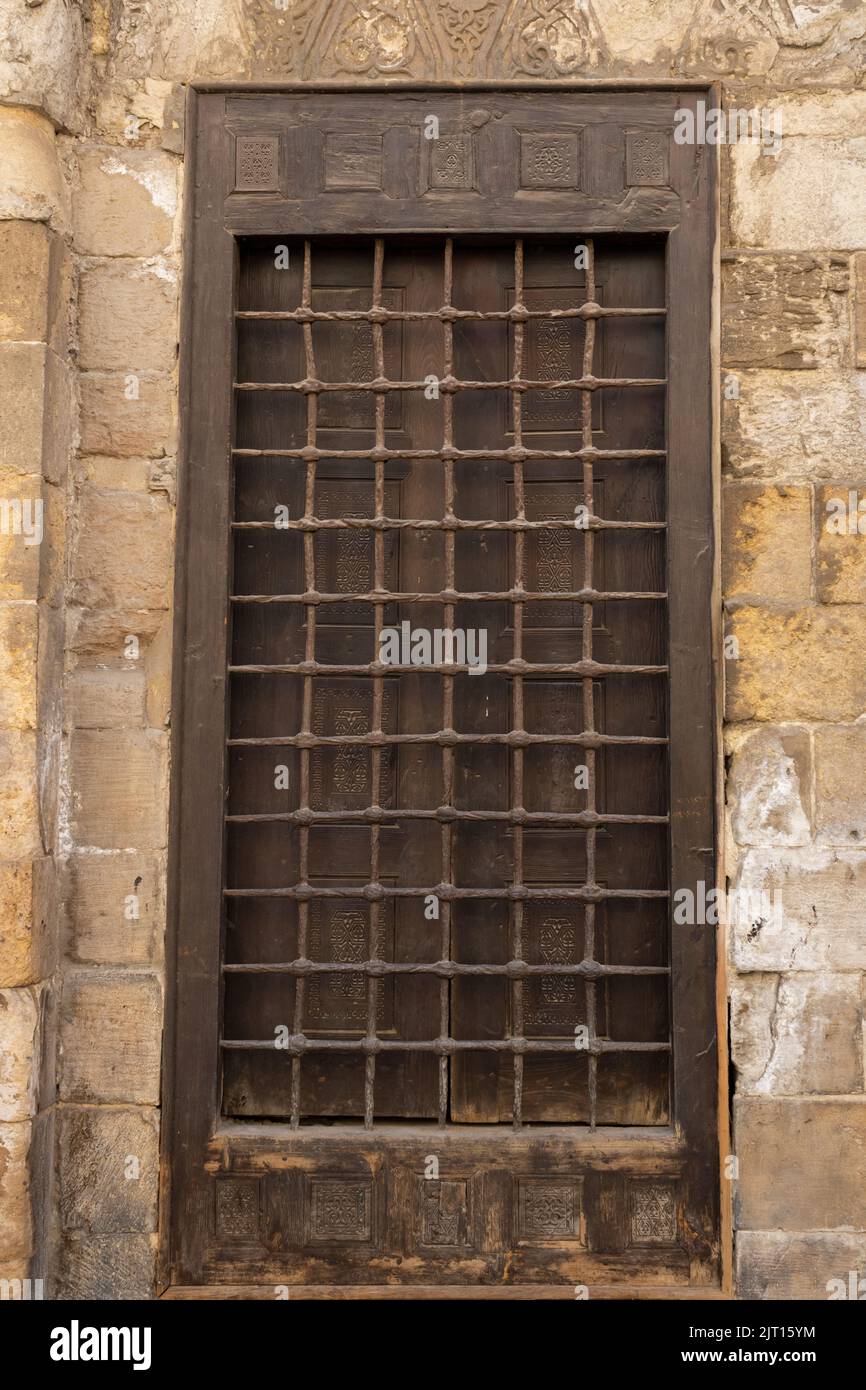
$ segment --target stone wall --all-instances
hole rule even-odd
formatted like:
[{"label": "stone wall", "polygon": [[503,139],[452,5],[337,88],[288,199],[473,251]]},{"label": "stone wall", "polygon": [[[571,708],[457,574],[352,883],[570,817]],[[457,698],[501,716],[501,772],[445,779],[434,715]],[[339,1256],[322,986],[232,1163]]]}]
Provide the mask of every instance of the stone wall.
[{"label": "stone wall", "polygon": [[[0,537],[0,706],[2,843],[0,866],[0,1277],[43,1277],[52,1296],[147,1297],[155,1280],[170,668],[184,84],[196,80],[604,79],[720,81],[725,106],[762,107],[782,115],[781,151],[769,159],[747,142],[721,150],[723,579],[726,598],[728,822],[725,851],[731,886],[781,892],[781,920],[736,919],[730,930],[731,1046],[734,1070],[734,1206],[738,1292],[745,1297],[826,1297],[826,1280],[866,1271],[866,1096],[864,1092],[863,973],[866,968],[866,547],[855,509],[866,488],[866,9],[836,0],[811,8],[744,0],[372,0],[363,7],[345,0],[0,1],[0,317],[2,498],[43,503],[44,538],[38,547],[6,525]],[[827,529],[836,501],[854,492],[854,528]]]}]

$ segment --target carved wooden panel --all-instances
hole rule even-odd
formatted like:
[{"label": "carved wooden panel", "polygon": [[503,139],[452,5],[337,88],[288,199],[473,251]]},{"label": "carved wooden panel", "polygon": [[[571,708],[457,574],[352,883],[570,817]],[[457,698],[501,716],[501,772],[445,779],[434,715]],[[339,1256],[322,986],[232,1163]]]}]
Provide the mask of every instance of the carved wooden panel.
[{"label": "carved wooden panel", "polygon": [[[311,756],[311,806],[321,809],[362,809],[373,802],[371,749],[365,746],[348,744],[314,749]],[[373,690],[370,680],[353,681],[349,678],[331,678],[326,682],[318,682],[314,691],[312,726],[314,734],[333,736],[370,733],[372,725]],[[380,785],[378,790],[379,804],[389,806],[394,804],[394,783],[397,753],[393,746],[382,751]],[[390,680],[383,691],[382,724],[384,730],[393,731],[396,727],[397,697]]]},{"label": "carved wooden panel", "polygon": [[641,1182],[635,1181],[630,1186],[630,1240],[632,1245],[671,1244],[677,1240],[677,1224],[675,1186],[670,1183],[645,1181]]},{"label": "carved wooden panel", "polygon": [[[375,376],[372,328],[368,322],[320,323],[315,330],[315,342],[317,369],[321,380],[329,382],[370,382]],[[319,397],[318,424],[322,429],[373,430],[375,422],[375,397],[370,391],[323,392]],[[332,287],[313,285],[311,303],[314,310],[328,312],[369,309],[370,287]],[[384,366],[390,380],[399,380],[402,374],[403,328],[401,323],[389,323],[383,333]],[[392,392],[386,397],[385,430],[401,429],[403,425],[403,404],[400,392]],[[397,287],[383,287],[381,304],[389,310],[399,311],[404,308],[404,291]]]},{"label": "carved wooden panel", "polygon": [[[316,588],[323,593],[366,593],[372,589],[374,581],[374,534],[368,529],[347,528],[320,531],[316,536],[315,553]],[[328,519],[361,518],[374,516],[373,481],[323,478],[316,482],[317,516]],[[374,619],[371,603],[336,603],[320,604],[316,625],[359,626],[372,628]],[[399,535],[396,531],[384,533],[385,584],[392,589],[397,587]],[[399,484],[386,484],[386,508],[393,508],[389,515],[399,515]]]},{"label": "carved wooden panel", "polygon": [[517,1231],[520,1239],[532,1242],[571,1240],[582,1241],[582,1184],[580,1180],[555,1178],[535,1179],[521,1177],[518,1181],[517,1210]]},{"label": "carved wooden panel", "polygon": [[275,135],[249,136],[239,135],[236,140],[235,190],[239,192],[276,192],[279,185],[279,137]]},{"label": "carved wooden panel", "polygon": [[422,143],[422,190],[451,190],[452,189],[471,190],[475,188],[475,160],[473,135],[470,131],[454,130],[441,130],[438,139],[425,139]]},{"label": "carved wooden panel", "polygon": [[520,132],[519,162],[521,187],[525,189],[578,189],[581,185],[581,131],[566,132]]},{"label": "carved wooden panel", "polygon": [[626,181],[629,186],[660,186],[667,185],[669,181],[669,145],[670,139],[668,132],[649,131],[627,131],[626,136]]},{"label": "carved wooden panel", "polygon": [[382,181],[382,138],[380,134],[367,130],[358,132],[327,132],[324,141],[324,185],[326,189],[343,190],[380,189]]},{"label": "carved wooden panel", "polygon": [[468,1183],[464,1180],[453,1181],[420,1179],[421,1203],[421,1243],[426,1246],[464,1246],[467,1242],[468,1204]]},{"label": "carved wooden panel", "polygon": [[337,1178],[315,1178],[309,1182],[307,1239],[309,1243],[324,1242],[368,1242],[372,1237],[373,1191],[371,1182]]},{"label": "carved wooden panel", "polygon": [[[311,903],[308,954],[313,961],[362,962],[369,958],[370,908],[363,898],[355,899],[318,899]],[[334,975],[316,974],[308,982],[305,1009],[305,1032],[364,1032],[367,1019],[367,984],[363,974],[343,972]],[[394,900],[381,904],[375,947],[376,958],[394,960]],[[382,980],[378,991],[377,1031],[381,1033],[394,1030],[393,980]],[[335,886],[338,881],[330,878],[327,886]],[[343,886],[350,886],[344,878],[338,882]]]},{"label": "carved wooden panel", "polygon": [[257,1180],[221,1179],[215,1185],[215,1220],[217,1236],[224,1241],[257,1239],[259,1235],[260,1211],[260,1185]]}]

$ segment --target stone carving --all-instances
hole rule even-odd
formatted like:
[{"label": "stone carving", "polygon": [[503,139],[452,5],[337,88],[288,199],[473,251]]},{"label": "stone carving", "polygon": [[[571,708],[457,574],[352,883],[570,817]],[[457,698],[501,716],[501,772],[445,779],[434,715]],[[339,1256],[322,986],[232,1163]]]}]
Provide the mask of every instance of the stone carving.
[{"label": "stone carving", "polygon": [[259,1183],[254,1180],[233,1180],[219,1179],[215,1185],[216,1230],[218,1237],[230,1239],[258,1238],[260,1205]]},{"label": "stone carving", "polygon": [[356,1182],[325,1179],[311,1181],[311,1219],[310,1240],[317,1241],[361,1242],[370,1240],[372,1221],[372,1188],[370,1182]]},{"label": "stone carving", "polygon": [[581,1182],[571,1180],[537,1180],[520,1179],[518,1194],[518,1234],[522,1239],[539,1240],[580,1237],[580,1212]]},{"label": "stone carving", "polygon": [[489,47],[489,41],[496,33],[501,6],[493,0],[439,0],[435,8],[436,18],[435,23],[448,57],[452,61],[448,65],[456,77],[468,77],[479,71],[479,60]]},{"label": "stone carving", "polygon": [[575,75],[597,66],[605,51],[600,29],[589,0],[514,0],[504,27],[507,34],[505,62],[502,70],[517,75],[555,78]]},{"label": "stone carving", "polygon": [[634,1182],[631,1186],[631,1244],[668,1244],[676,1242],[677,1234],[675,1195],[673,1185],[669,1183]]}]

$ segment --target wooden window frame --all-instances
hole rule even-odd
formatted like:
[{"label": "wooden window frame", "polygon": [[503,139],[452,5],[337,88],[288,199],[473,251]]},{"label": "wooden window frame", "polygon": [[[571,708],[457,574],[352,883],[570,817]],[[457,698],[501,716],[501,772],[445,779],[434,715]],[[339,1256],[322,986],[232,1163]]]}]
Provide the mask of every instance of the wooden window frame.
[{"label": "wooden window frame", "polygon": [[[718,92],[704,84],[675,83],[637,89],[630,84],[502,83],[457,87],[389,82],[360,87],[199,85],[188,93],[186,215],[180,402],[182,431],[176,572],[164,1099],[159,1288],[168,1297],[226,1297],[228,1286],[201,1284],[197,1271],[207,1218],[192,1173],[207,1151],[214,1171],[220,1146],[219,1062],[220,944],[212,924],[221,920],[226,708],[226,651],[236,236],[328,233],[334,228],[306,225],[297,205],[282,194],[280,168],[270,189],[237,192],[233,137],[245,124],[227,119],[227,106],[246,104],[258,130],[274,129],[273,103],[286,95],[430,93],[430,99],[464,96],[474,104],[519,91],[555,93],[580,101],[634,102],[634,124],[641,126],[641,103],[660,95],[692,106],[699,99],[718,104]],[[716,547],[718,474],[714,336],[717,326],[714,292],[718,226],[716,150],[670,144],[671,185],[690,191],[677,205],[644,187],[612,217],[598,209],[588,217],[579,191],[567,226],[559,213],[545,231],[664,233],[667,239],[667,323],[668,568],[670,697],[671,887],[719,883],[719,616]],[[671,943],[674,1124],[662,1131],[683,1153],[709,1155],[709,1169],[697,1187],[700,1221],[721,1232],[721,1253],[706,1251],[707,1269],[722,1270],[721,1279],[704,1273],[696,1286],[666,1287],[662,1296],[724,1297],[729,1266],[723,1218],[727,1205],[717,1161],[726,1137],[721,960],[715,933],[706,927],[672,927]],[[463,1290],[467,1297],[574,1297],[572,1287],[535,1285]],[[358,227],[359,236],[443,228],[432,224]],[[629,1297],[652,1292],[625,1285],[591,1290],[594,1296]],[[249,1285],[233,1296],[273,1298],[273,1289]],[[376,1296],[381,1287],[353,1287],[351,1297]],[[501,229],[447,224],[448,232]],[[408,1287],[393,1296],[424,1297],[424,1290]],[[323,1284],[310,1292],[318,1298],[336,1291]],[[693,1008],[677,1006],[687,992]],[[706,1128],[717,1127],[708,1146]]]}]

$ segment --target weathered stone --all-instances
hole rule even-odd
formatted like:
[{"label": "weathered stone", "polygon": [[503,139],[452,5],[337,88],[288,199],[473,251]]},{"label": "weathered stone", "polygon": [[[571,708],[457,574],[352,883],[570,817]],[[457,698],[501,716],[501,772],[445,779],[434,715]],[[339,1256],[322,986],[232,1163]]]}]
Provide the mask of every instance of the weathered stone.
[{"label": "weathered stone", "polygon": [[147,723],[154,728],[167,726],[170,720],[171,699],[173,627],[171,618],[167,617],[149,645],[145,657],[145,665],[147,680]]},{"label": "weathered stone", "polygon": [[173,452],[176,444],[175,422],[176,404],[174,385],[170,377],[131,372],[124,375],[88,373],[81,376],[81,444],[84,452],[120,456],[156,456]]},{"label": "weathered stone", "polygon": [[77,250],[85,255],[136,257],[158,256],[171,248],[177,209],[177,163],[169,156],[159,150],[104,147],[82,150],[79,159],[79,183],[73,199],[74,236]]},{"label": "weathered stone", "polygon": [[815,731],[816,815],[817,838],[820,843],[845,846],[866,845],[866,723],[849,728],[822,728]]},{"label": "weathered stone", "polygon": [[28,1156],[32,1127],[29,1121],[14,1123],[0,1122],[0,1263],[27,1259],[32,1251],[32,1234]]},{"label": "weathered stone", "polygon": [[861,603],[866,601],[866,483],[828,485],[818,489],[816,504],[817,596],[822,603]]},{"label": "weathered stone", "polygon": [[37,648],[37,612],[35,604],[0,603],[0,669],[2,673],[0,684],[0,728],[34,729],[36,722],[36,691],[35,672]]},{"label": "weathered stone", "polygon": [[166,500],[155,496],[87,489],[82,497],[77,548],[73,565],[73,600],[91,608],[100,607],[142,609],[166,607],[169,600],[171,569],[171,534],[172,514]]},{"label": "weathered stone", "polygon": [[842,1100],[818,1098],[792,1099],[745,1097],[735,1101],[735,1152],[739,1161],[735,1208],[738,1228],[754,1230],[832,1230],[863,1231],[866,1227],[866,1186],[861,1179],[866,1161],[866,1096]]},{"label": "weathered stone", "polygon": [[[165,610],[107,610],[91,612],[79,609],[71,609],[68,615],[67,649],[75,657],[121,667],[134,666],[144,655],[148,645],[165,622]],[[140,657],[131,656],[130,638],[139,645]]]},{"label": "weathered stone", "polygon": [[847,260],[825,256],[765,255],[731,256],[722,262],[722,328],[721,359],[724,366],[808,369],[831,357],[840,359],[846,334],[846,299],[850,278]]},{"label": "weathered stone", "polygon": [[70,1232],[65,1236],[61,1252],[57,1291],[56,1297],[66,1300],[82,1299],[95,1301],[140,1300],[152,1298],[154,1292],[156,1236],[130,1234],[94,1236],[81,1232]]},{"label": "weathered stone", "polygon": [[810,811],[811,757],[809,734],[806,730],[791,726],[758,730],[739,740],[731,759],[727,785],[727,798],[730,809],[733,834],[737,844],[759,846],[808,844],[811,839]]},{"label": "weathered stone", "polygon": [[88,485],[110,491],[147,492],[153,463],[147,458],[120,458],[98,455],[88,455],[78,459],[76,465],[76,480],[79,485]]},{"label": "weathered stone", "polygon": [[35,1113],[39,1058],[39,1031],[40,1009],[38,991],[30,987],[0,990],[0,1122],[18,1122],[32,1118]]},{"label": "weathered stone", "polygon": [[0,472],[0,514],[4,519],[4,526],[0,528],[0,599],[16,602],[37,600],[40,595],[41,546],[37,543],[40,529],[45,524],[44,491],[43,480],[38,476],[25,474]]},{"label": "weathered stone", "polygon": [[69,932],[68,953],[75,962],[86,964],[149,964],[160,958],[164,916],[162,864],[154,857],[131,852],[122,854],[74,855],[69,859],[66,904]]},{"label": "weathered stone", "polygon": [[36,111],[6,105],[0,107],[0,168],[3,172],[0,181],[0,220],[42,221],[61,229],[68,224],[68,196],[58,163],[54,128],[51,122]]},{"label": "weathered stone", "polygon": [[756,144],[739,143],[731,146],[731,233],[736,245],[792,250],[862,249],[866,207],[866,152],[862,146],[866,122],[862,92],[821,101],[814,99],[774,101],[774,110],[781,116],[782,142],[777,157],[764,155]]},{"label": "weathered stone", "polygon": [[75,130],[80,128],[84,113],[86,83],[85,62],[87,49],[84,12],[78,7],[59,0],[41,0],[38,4],[4,6],[0,26],[0,90],[4,101],[43,110],[58,127]]},{"label": "weathered stone", "polygon": [[67,1109],[61,1112],[59,1200],[63,1230],[81,1230],[99,1234],[126,1232],[148,1233],[156,1230],[158,1169],[159,1165],[157,1112],[153,1110]]},{"label": "weathered stone", "polygon": [[55,864],[51,857],[0,864],[0,989],[33,984],[51,974],[55,968],[56,897]]},{"label": "weathered stone", "polygon": [[2,343],[0,347],[0,472],[8,474],[42,475],[43,446],[45,347],[37,343]]},{"label": "weathered stone", "polygon": [[[792,1233],[785,1231],[741,1231],[736,1236],[737,1292],[740,1299],[820,1300],[848,1298],[861,1279],[866,1279],[866,1235],[822,1232]],[[862,1299],[865,1288],[854,1296]]]},{"label": "weathered stone", "polygon": [[139,727],[144,724],[146,683],[144,671],[139,669],[119,670],[112,668],[97,669],[81,668],[70,676],[68,686],[69,721],[71,726],[81,728]]},{"label": "weathered stone", "polygon": [[51,233],[42,223],[13,220],[0,223],[0,338],[7,341],[47,341],[50,312],[49,303],[51,244]]},{"label": "weathered stone", "polygon": [[22,862],[0,864],[0,988],[30,983],[33,978],[32,969],[31,916],[33,867],[31,859]]},{"label": "weathered stone", "polygon": [[792,1095],[861,1093],[863,1089],[863,1035],[860,976],[854,973],[743,977],[732,988],[732,1052],[737,1071],[737,1094]]},{"label": "weathered stone", "polygon": [[160,848],[165,844],[166,824],[166,735],[149,730],[112,731],[77,730],[70,737],[70,779],[75,792],[69,828],[76,845],[103,849]]},{"label": "weathered stone", "polygon": [[861,478],[863,472],[862,441],[866,432],[866,377],[854,372],[846,374],[823,368],[794,378],[789,373],[746,370],[738,372],[740,396],[723,401],[723,457],[728,468],[741,477],[785,478],[786,482],[812,482],[816,478]]},{"label": "weathered stone", "polygon": [[727,628],[738,644],[738,659],[726,659],[727,717],[732,720],[754,720],[778,722],[801,719],[837,721],[853,721],[866,711],[866,608],[838,607],[832,609],[803,607],[781,610],[753,607],[738,609],[729,615]]},{"label": "weathered stone", "polygon": [[811,556],[811,491],[808,487],[767,486],[757,483],[728,482],[723,491],[723,525],[722,558],[723,590],[726,598],[776,600],[793,603],[810,600],[812,589]]},{"label": "weathered stone", "polygon": [[61,1045],[60,1096],[66,1101],[154,1104],[158,1103],[162,1010],[160,983],[153,975],[99,971],[70,973],[64,983],[61,1013]]},{"label": "weathered stone", "polygon": [[6,730],[0,732],[0,860],[17,860],[40,855],[42,849],[38,800],[36,736],[32,731]]},{"label": "weathered stone", "polygon": [[866,252],[859,252],[854,258],[855,282],[855,358],[856,366],[861,369],[866,368]]},{"label": "weathered stone", "polygon": [[101,369],[128,372],[152,370],[171,371],[175,364],[177,331],[176,314],[176,290],[174,278],[162,262],[124,261],[92,264],[82,273],[80,285],[80,364],[83,369]]},{"label": "weathered stone", "polygon": [[862,909],[866,885],[866,855],[858,851],[812,848],[792,850],[752,850],[742,853],[734,887],[745,909],[751,904],[761,904],[756,910],[740,912],[731,932],[736,967],[742,971],[794,971],[861,970],[866,968],[866,916]]}]

